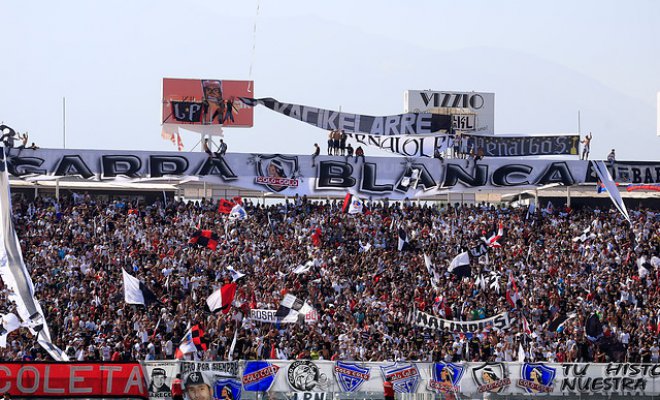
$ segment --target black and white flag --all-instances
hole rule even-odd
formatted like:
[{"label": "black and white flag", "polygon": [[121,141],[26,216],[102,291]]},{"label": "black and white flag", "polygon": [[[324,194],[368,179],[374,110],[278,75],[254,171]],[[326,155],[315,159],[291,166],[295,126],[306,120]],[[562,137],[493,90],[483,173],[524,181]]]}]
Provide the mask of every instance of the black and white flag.
[{"label": "black and white flag", "polygon": [[399,225],[398,228],[398,251],[402,251],[409,250],[410,246],[408,237],[407,233],[401,225]]},{"label": "black and white flag", "polygon": [[140,304],[148,307],[150,304],[159,302],[156,295],[144,285],[141,281],[129,274],[122,268],[123,281],[125,302],[129,304]]},{"label": "black and white flag", "polygon": [[300,314],[304,315],[313,310],[311,306],[305,303],[305,301],[295,296],[290,294],[286,294],[282,300],[278,309],[275,315],[278,319],[283,319],[289,317],[296,317]]},{"label": "black and white flag", "polygon": [[461,278],[466,277],[471,277],[471,272],[470,261],[468,252],[462,252],[453,259],[450,264],[449,268],[449,272]]},{"label": "black and white flag", "polygon": [[431,284],[434,289],[438,288],[438,284],[440,276],[440,274],[436,270],[435,266],[432,262],[430,257],[426,254],[423,255],[424,259],[425,265],[429,274],[431,278],[431,280],[430,278]]},{"label": "black and white flag", "polygon": [[0,150],[0,276],[4,284],[9,290],[8,300],[16,304],[16,311],[22,322],[37,339],[38,343],[57,361],[70,361],[65,353],[52,343],[49,329],[42,309],[34,294],[34,286],[24,262],[19,242],[12,219],[12,212],[8,173],[4,156],[4,152]]}]

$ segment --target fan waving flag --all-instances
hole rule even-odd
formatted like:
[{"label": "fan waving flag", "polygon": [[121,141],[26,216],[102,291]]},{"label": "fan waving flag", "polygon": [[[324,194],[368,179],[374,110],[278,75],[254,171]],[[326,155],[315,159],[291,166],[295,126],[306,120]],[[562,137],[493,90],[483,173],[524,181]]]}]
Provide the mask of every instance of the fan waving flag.
[{"label": "fan waving flag", "polygon": [[226,214],[230,214],[233,208],[236,204],[234,202],[224,199],[220,199],[218,205],[218,213]]},{"label": "fan waving flag", "polygon": [[406,232],[400,224],[398,227],[398,251],[402,251],[409,250],[410,246],[407,233]]},{"label": "fan waving flag", "polygon": [[228,314],[236,293],[237,287],[236,281],[228,284],[222,285],[222,287],[213,292],[207,299],[206,301],[210,311],[214,312],[221,309],[223,314]]},{"label": "fan waving flag", "polygon": [[470,277],[471,275],[471,270],[469,257],[468,252],[462,252],[453,259],[450,264],[449,268],[449,272],[459,277],[459,278]]},{"label": "fan waving flag", "polygon": [[497,233],[486,239],[482,237],[482,240],[490,247],[500,248],[502,246],[501,245],[498,241],[502,238],[503,234],[503,224],[500,222],[498,225],[498,229]]},{"label": "fan waving flag", "polygon": [[290,316],[297,317],[299,313],[304,315],[313,310],[313,308],[302,300],[290,294],[286,294],[282,300],[278,309],[275,315],[279,320],[284,319]]},{"label": "fan waving flag", "polygon": [[141,281],[129,274],[126,270],[122,268],[123,281],[125,302],[128,304],[139,304],[147,307],[150,305],[158,302],[156,295],[144,285]]},{"label": "fan waving flag", "polygon": [[204,331],[197,325],[195,325],[187,331],[182,339],[180,345],[177,349],[175,353],[175,359],[183,359],[185,355],[190,354],[195,354],[195,359],[197,351],[203,351],[207,350],[207,345],[204,340]]},{"label": "fan waving flag", "polygon": [[513,274],[509,273],[509,282],[510,286],[507,290],[505,297],[510,306],[514,309],[518,307],[521,299]]},{"label": "fan waving flag", "polygon": [[247,214],[245,210],[240,204],[236,204],[231,210],[229,216],[230,219],[234,220],[238,219],[239,220],[243,220],[247,218]]},{"label": "fan waving flag", "polygon": [[342,213],[355,214],[360,214],[362,213],[369,214],[369,211],[365,205],[363,201],[356,196],[351,194],[346,194],[342,208]]},{"label": "fan waving flag", "polygon": [[194,233],[188,243],[192,245],[196,244],[200,246],[206,247],[212,250],[216,250],[218,243],[218,235],[209,230],[199,230]]}]

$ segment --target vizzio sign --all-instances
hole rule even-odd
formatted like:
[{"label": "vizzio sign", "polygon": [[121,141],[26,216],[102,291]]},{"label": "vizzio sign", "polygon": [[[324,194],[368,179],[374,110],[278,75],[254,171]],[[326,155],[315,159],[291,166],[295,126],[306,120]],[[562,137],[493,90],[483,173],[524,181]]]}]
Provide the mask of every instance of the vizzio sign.
[{"label": "vizzio sign", "polygon": [[[468,131],[473,133],[486,134],[490,135],[494,134],[494,93],[476,92],[436,91],[428,90],[424,91],[416,90],[408,90],[404,92],[404,112],[425,113],[425,112],[434,113],[434,110],[443,109],[450,109],[450,113],[458,115],[466,113],[474,114],[474,117],[470,116],[466,116],[463,118],[455,118],[452,122],[456,130]],[[451,112],[452,108],[456,112]]]}]

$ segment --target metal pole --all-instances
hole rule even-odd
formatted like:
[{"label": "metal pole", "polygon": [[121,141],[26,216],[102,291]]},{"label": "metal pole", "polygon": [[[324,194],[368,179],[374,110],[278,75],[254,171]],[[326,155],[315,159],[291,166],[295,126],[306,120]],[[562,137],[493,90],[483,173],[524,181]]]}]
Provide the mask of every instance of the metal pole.
[{"label": "metal pole", "polygon": [[63,110],[63,149],[66,149],[66,110],[65,97],[63,97],[63,104],[62,102]]},{"label": "metal pole", "polygon": [[567,207],[571,207],[571,187],[569,186],[565,187],[567,188],[566,194],[567,198]]},{"label": "metal pole", "polygon": [[581,125],[580,110],[578,110],[578,134],[581,134]]}]

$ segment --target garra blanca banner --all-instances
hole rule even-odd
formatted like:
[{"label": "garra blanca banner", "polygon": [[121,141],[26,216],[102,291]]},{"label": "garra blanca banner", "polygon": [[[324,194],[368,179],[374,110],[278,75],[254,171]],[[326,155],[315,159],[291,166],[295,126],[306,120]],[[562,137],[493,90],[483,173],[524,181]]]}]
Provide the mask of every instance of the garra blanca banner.
[{"label": "garra blanca banner", "polygon": [[479,332],[483,330],[487,327],[497,331],[511,329],[512,320],[507,312],[502,313],[486,319],[471,321],[459,321],[443,319],[417,310],[415,310],[413,322],[416,326],[432,329],[441,330],[446,330],[452,332],[457,330],[461,332]]},{"label": "garra blanca banner", "polygon": [[342,130],[346,133],[363,133],[373,135],[418,135],[449,131],[452,123],[450,115],[443,115],[427,113],[411,113],[387,116],[374,116],[346,113],[302,105],[280,102],[272,98],[263,98],[257,99],[242,97],[239,99],[245,104],[253,107],[260,104],[272,110],[325,130]]}]

